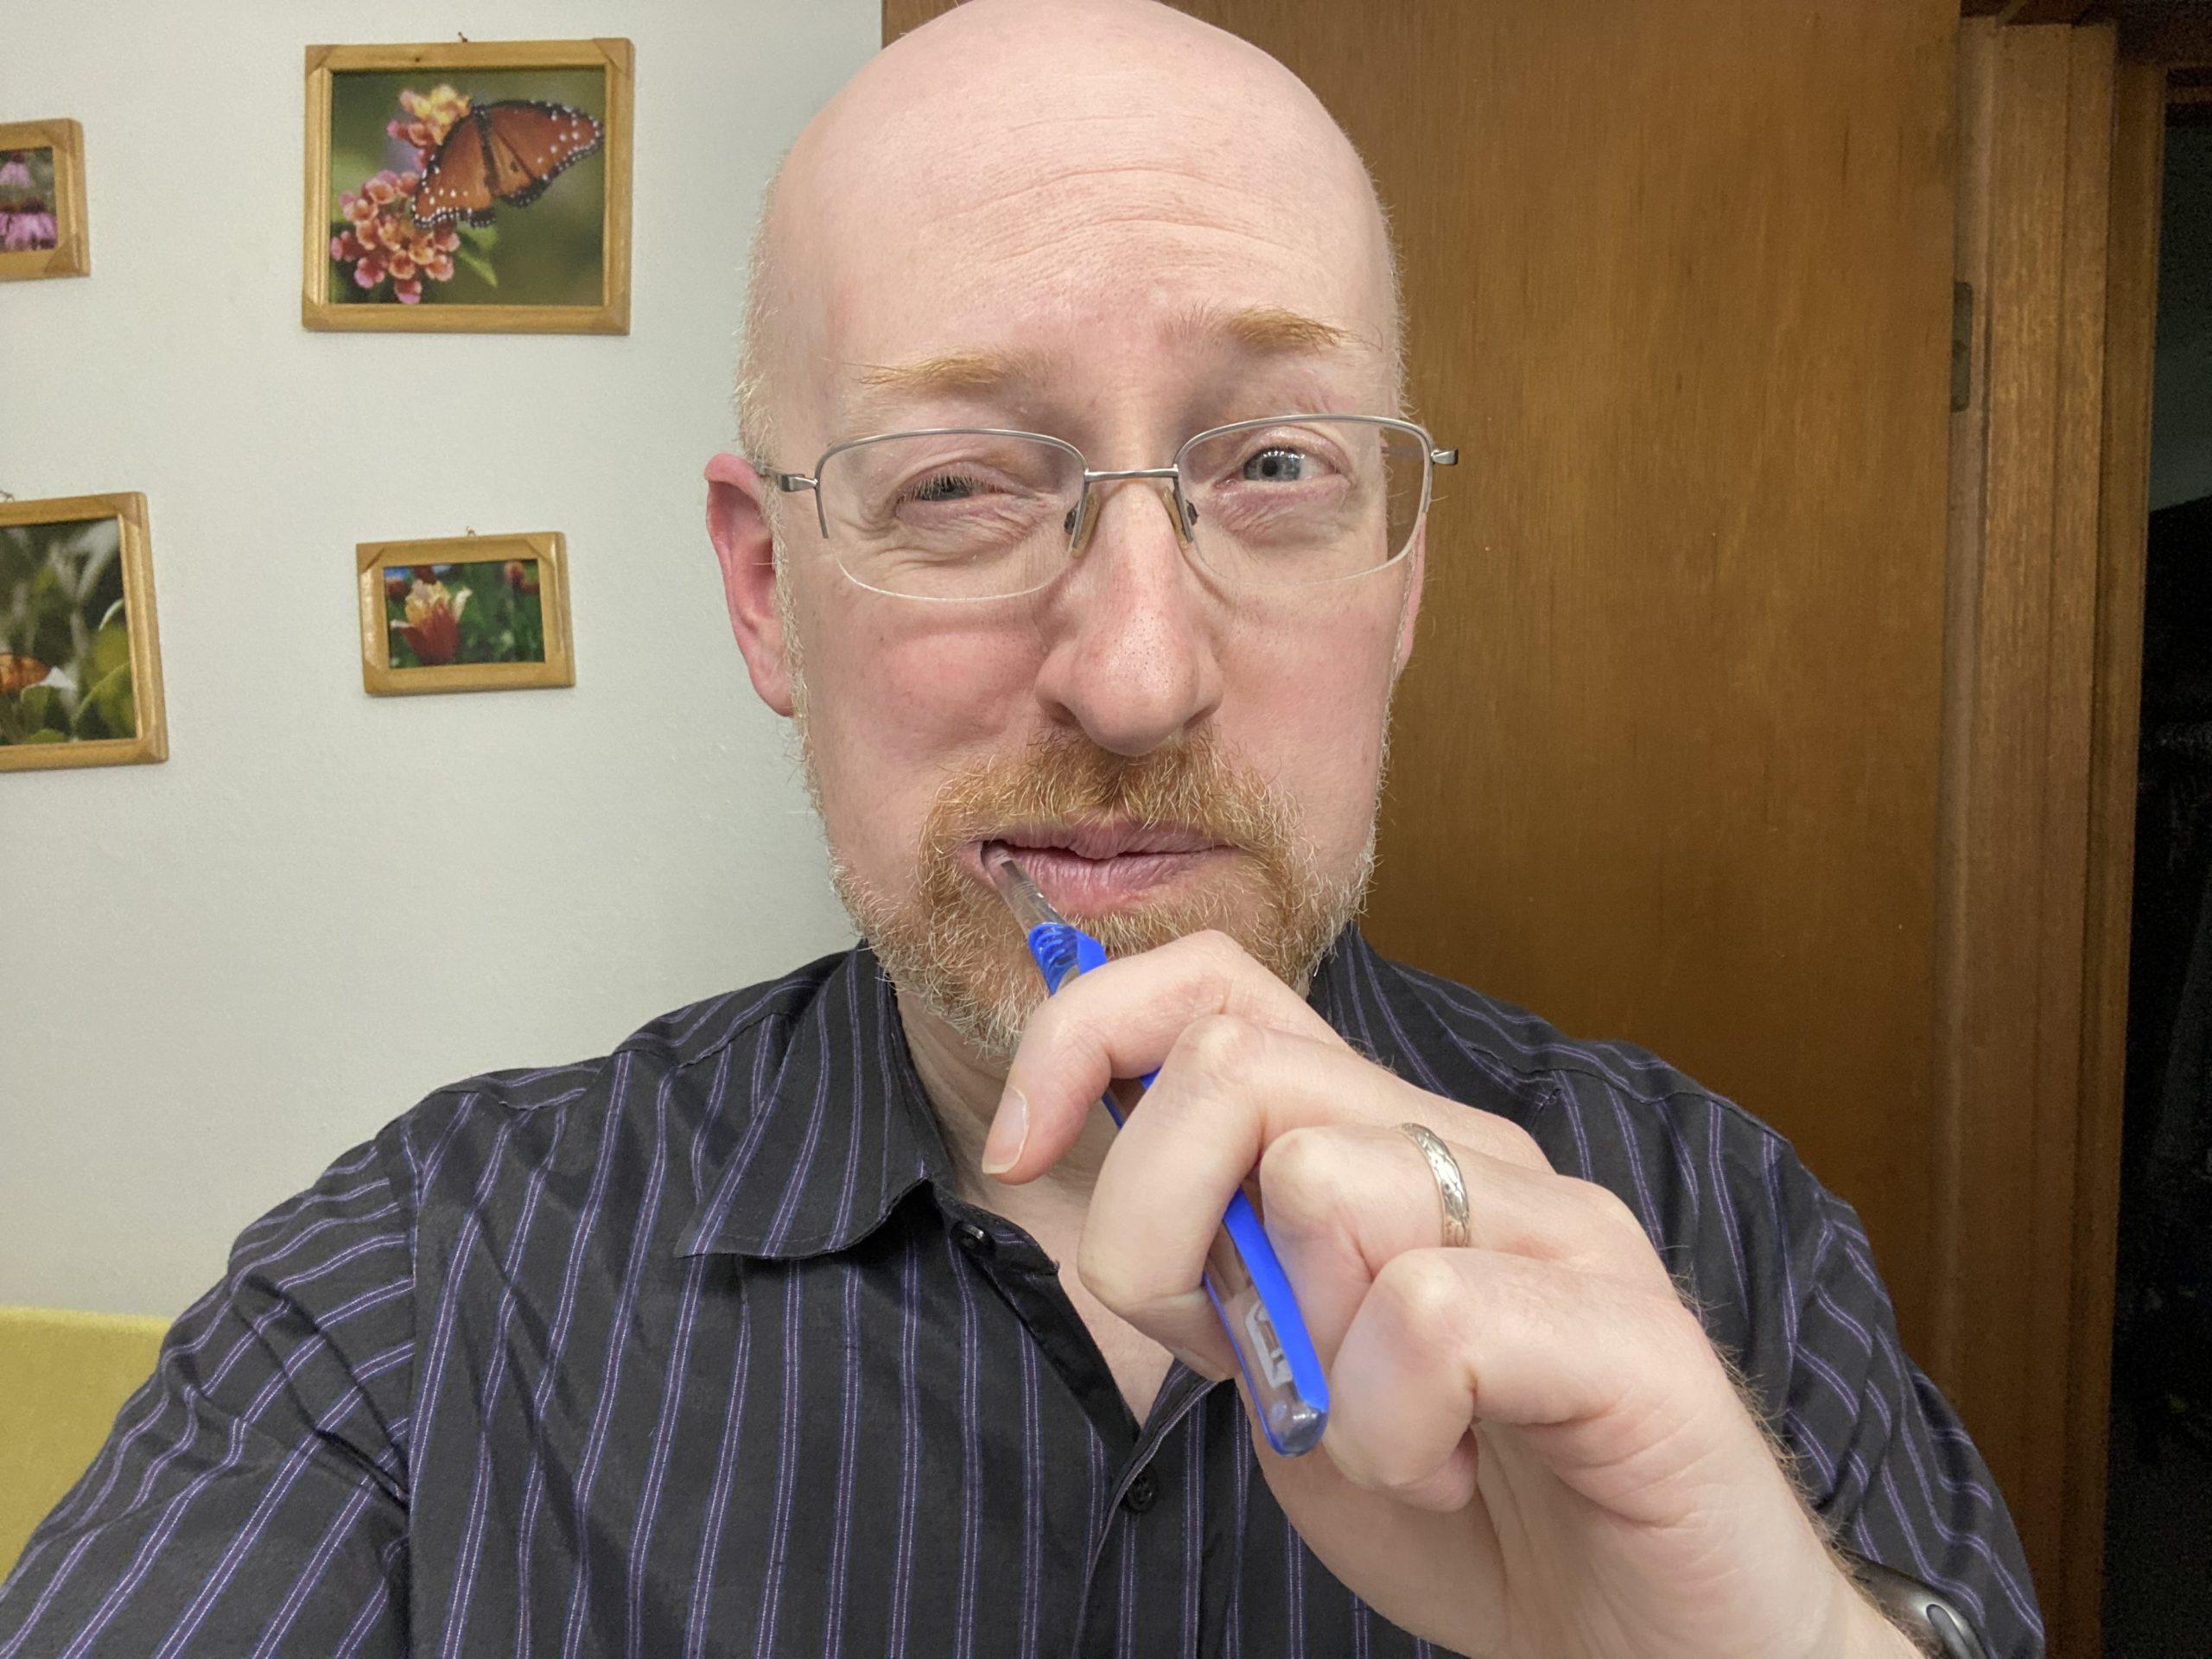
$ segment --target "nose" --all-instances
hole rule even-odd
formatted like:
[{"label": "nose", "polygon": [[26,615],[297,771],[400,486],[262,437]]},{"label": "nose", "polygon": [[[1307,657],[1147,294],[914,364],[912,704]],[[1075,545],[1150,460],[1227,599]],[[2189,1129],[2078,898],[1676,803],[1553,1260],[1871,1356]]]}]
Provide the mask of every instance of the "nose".
[{"label": "nose", "polygon": [[1110,752],[1135,757],[1174,741],[1211,714],[1220,701],[1223,674],[1218,653],[1219,603],[1186,556],[1175,529],[1173,491],[1166,480],[1136,478],[1095,481],[1082,543],[1068,576],[1055,593],[1043,621],[1047,643],[1036,690],[1048,709]]}]

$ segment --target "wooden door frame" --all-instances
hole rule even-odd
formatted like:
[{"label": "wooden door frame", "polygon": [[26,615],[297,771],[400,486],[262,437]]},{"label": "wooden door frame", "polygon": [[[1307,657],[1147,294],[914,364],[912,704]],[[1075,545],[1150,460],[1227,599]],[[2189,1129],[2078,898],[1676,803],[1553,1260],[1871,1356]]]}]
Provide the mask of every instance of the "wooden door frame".
[{"label": "wooden door frame", "polygon": [[2098,1654],[2126,1013],[2158,252],[2164,137],[2171,71],[2212,61],[2212,19],[2171,4],[2126,5],[2084,22],[2081,3],[2022,6],[1961,25],[1958,277],[1974,289],[1968,403],[1954,418],[1936,1051],[1940,1121],[1938,1340],[1928,1358],[1999,1473],[2029,1548],[2055,1656]]}]

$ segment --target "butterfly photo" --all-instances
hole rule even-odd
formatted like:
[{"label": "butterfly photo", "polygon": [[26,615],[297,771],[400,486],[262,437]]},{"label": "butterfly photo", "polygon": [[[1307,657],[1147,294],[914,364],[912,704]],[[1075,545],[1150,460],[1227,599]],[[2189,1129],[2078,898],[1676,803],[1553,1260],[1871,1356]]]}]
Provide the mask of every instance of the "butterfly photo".
[{"label": "butterfly photo", "polygon": [[310,269],[302,315],[309,327],[627,332],[629,44],[620,40],[570,42],[463,42],[423,47],[317,47],[308,49]]},{"label": "butterfly photo", "polygon": [[452,123],[433,149],[426,149],[409,207],[416,225],[433,227],[457,220],[480,226],[493,221],[497,206],[529,207],[569,166],[601,149],[604,130],[596,118],[569,105],[526,99],[476,103]]}]

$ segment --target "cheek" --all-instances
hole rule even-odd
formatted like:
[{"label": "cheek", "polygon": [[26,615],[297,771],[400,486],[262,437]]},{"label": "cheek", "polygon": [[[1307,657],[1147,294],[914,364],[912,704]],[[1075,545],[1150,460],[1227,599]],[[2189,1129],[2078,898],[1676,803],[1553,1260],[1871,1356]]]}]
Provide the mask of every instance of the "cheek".
[{"label": "cheek", "polygon": [[887,885],[900,885],[925,817],[947,772],[980,754],[1001,753],[1033,699],[1039,657],[1033,634],[953,620],[875,616],[868,606],[816,630],[805,657],[810,729],[830,844],[861,872]]},{"label": "cheek", "polygon": [[1293,800],[1325,860],[1332,863],[1357,856],[1370,830],[1388,704],[1399,607],[1377,601],[1344,607],[1332,614],[1305,614],[1239,637],[1227,665],[1230,689],[1224,712],[1232,736],[1253,763]]},{"label": "cheek", "polygon": [[883,765],[902,757],[919,771],[941,771],[946,761],[1017,721],[1022,702],[1032,695],[1039,657],[1033,641],[1003,629],[958,628],[918,629],[910,623],[903,626],[860,627],[833,632],[830,648],[810,651],[806,658],[810,692],[819,713],[854,749],[880,750]]}]

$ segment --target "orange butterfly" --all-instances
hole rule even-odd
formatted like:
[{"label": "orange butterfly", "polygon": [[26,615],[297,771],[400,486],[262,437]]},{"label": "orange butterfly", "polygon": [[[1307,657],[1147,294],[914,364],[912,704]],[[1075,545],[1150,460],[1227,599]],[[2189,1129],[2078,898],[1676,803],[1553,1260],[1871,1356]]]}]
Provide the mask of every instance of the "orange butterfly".
[{"label": "orange butterfly", "polygon": [[0,695],[11,695],[41,683],[52,672],[49,665],[32,657],[0,652]]},{"label": "orange butterfly", "polygon": [[476,225],[489,222],[499,202],[523,207],[536,200],[563,169],[600,149],[604,135],[597,118],[568,105],[515,99],[477,105],[454,124],[423,168],[411,206],[416,222],[432,228],[461,219]]}]

